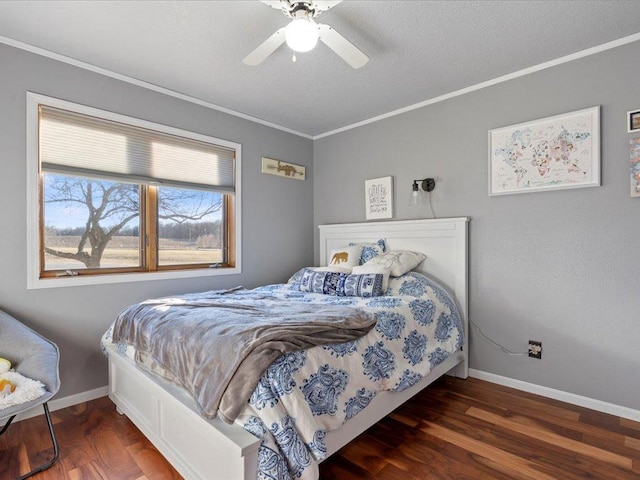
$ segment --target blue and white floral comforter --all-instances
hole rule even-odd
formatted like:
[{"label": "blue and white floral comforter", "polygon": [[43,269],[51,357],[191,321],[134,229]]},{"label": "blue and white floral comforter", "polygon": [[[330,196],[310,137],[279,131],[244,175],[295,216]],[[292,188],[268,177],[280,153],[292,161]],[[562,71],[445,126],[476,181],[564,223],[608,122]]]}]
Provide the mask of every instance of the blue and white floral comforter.
[{"label": "blue and white floral comforter", "polygon": [[[259,478],[281,480],[300,478],[305,480],[318,478],[318,462],[326,456],[325,435],[365,409],[378,393],[386,390],[401,391],[413,385],[451,354],[459,350],[463,342],[463,331],[458,311],[452,298],[441,286],[419,273],[411,272],[397,278],[391,278],[386,296],[375,297],[341,297],[301,292],[293,276],[290,283],[259,287],[256,291],[297,302],[346,305],[352,305],[374,313],[377,319],[376,327],[365,336],[354,341],[338,345],[320,346],[283,355],[276,360],[265,373],[236,422],[261,439],[259,454]],[[111,341],[106,333],[103,341]]]}]

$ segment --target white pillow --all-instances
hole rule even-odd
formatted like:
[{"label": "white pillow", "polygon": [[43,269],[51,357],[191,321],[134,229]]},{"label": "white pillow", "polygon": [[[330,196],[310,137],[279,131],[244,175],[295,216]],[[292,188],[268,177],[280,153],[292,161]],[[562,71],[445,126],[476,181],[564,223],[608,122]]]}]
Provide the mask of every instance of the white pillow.
[{"label": "white pillow", "polygon": [[393,267],[391,274],[397,277],[403,275],[417,267],[417,266],[427,258],[425,254],[419,252],[404,250],[398,250],[400,255]]},{"label": "white pillow", "polygon": [[364,264],[368,266],[373,267],[373,266],[386,268],[390,270],[397,259],[401,255],[397,252],[392,252],[390,251],[377,256],[371,259]]},{"label": "white pillow", "polygon": [[370,265],[367,264],[353,267],[352,274],[356,275],[365,274],[382,274],[383,278],[382,293],[386,293],[388,286],[390,273],[390,269],[382,266]]},{"label": "white pillow", "polygon": [[394,277],[398,277],[412,270],[420,264],[426,257],[425,255],[419,252],[416,252],[404,250],[394,250],[375,257],[368,261],[365,265],[374,266],[382,266],[390,269],[390,275]]},{"label": "white pillow", "polygon": [[359,263],[362,250],[362,245],[355,245],[331,250],[328,260],[328,266],[352,267],[357,266]]}]

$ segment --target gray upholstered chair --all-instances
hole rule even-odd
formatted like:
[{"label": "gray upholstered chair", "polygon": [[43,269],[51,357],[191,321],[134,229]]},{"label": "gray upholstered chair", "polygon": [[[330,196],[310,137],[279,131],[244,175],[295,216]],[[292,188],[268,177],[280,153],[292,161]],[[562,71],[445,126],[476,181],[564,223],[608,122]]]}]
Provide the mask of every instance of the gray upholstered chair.
[{"label": "gray upholstered chair", "polygon": [[59,451],[47,403],[59,390],[60,384],[58,367],[59,361],[59,351],[57,345],[43,337],[3,311],[0,311],[0,356],[6,358],[11,362],[15,371],[26,377],[40,381],[46,386],[46,394],[35,400],[11,407],[0,409],[0,426],[5,421],[4,425],[0,430],[0,436],[6,432],[15,416],[36,406],[43,405],[45,415],[54,449],[54,455],[51,460],[22,476],[18,480],[25,479],[52,466],[58,459]]}]

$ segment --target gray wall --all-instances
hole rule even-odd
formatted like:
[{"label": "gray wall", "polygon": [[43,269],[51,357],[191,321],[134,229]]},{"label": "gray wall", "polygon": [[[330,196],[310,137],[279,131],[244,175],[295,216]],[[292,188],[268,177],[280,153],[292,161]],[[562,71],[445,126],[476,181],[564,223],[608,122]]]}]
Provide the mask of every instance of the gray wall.
[{"label": "gray wall", "polygon": [[[636,280],[640,256],[640,199],[629,199],[629,159],[625,112],[640,107],[640,43],[634,43],[316,141],[315,142],[0,44],[0,306],[58,343],[61,348],[62,397],[106,385],[106,361],[99,351],[98,338],[122,308],[141,299],[167,294],[243,285],[249,287],[283,280],[301,265],[312,264],[317,231],[313,224],[364,221],[364,179],[394,175],[396,219],[425,216],[407,208],[411,179],[434,175],[438,181],[432,200],[437,216],[470,216],[470,317],[494,339],[514,350],[524,350],[528,339],[543,340],[543,360],[507,356],[471,332],[471,368],[640,409],[640,387],[637,379],[640,299]],[[26,90],[242,143],[243,191],[243,274],[232,276],[37,290],[26,290]],[[493,197],[487,195],[487,130],[595,105],[602,105],[602,187]],[[260,158],[264,155],[307,166],[308,179],[303,183],[260,174]]]},{"label": "gray wall", "polygon": [[[640,363],[640,291],[638,285],[640,258],[640,199],[629,197],[629,138],[625,126],[626,111],[640,107],[640,43],[633,43],[322,139],[314,141],[315,224],[364,221],[364,179],[394,175],[396,220],[418,216],[407,207],[413,178],[437,177],[432,203],[438,216],[470,216],[470,316],[489,336],[513,350],[525,351],[528,339],[543,341],[543,360],[507,356],[472,331],[470,351],[471,368],[537,384],[640,410],[640,383],[637,376]],[[487,130],[588,107],[601,104],[602,187],[488,197]]]},{"label": "gray wall", "polygon": [[[61,351],[61,398],[107,385],[106,360],[99,351],[99,339],[118,312],[131,303],[153,296],[242,285],[249,287],[286,280],[294,270],[313,262],[313,152],[312,141],[187,102],[4,45],[0,45],[0,306],[59,344]],[[34,290],[27,290],[26,213],[26,91],[38,93],[236,142],[242,143],[242,274],[229,276]],[[306,166],[308,174],[306,182],[294,181],[260,173],[262,155]]]}]

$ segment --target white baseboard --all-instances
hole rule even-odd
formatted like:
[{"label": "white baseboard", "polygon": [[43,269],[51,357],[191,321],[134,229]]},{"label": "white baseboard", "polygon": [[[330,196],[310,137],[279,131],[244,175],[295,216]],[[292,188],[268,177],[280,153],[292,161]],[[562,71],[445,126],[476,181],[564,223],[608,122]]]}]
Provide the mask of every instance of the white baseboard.
[{"label": "white baseboard", "polygon": [[625,407],[559,390],[554,389],[502,376],[474,369],[469,369],[469,376],[475,378],[535,394],[572,404],[635,421],[640,421],[640,411]]},{"label": "white baseboard", "polygon": [[[58,410],[84,402],[96,399],[108,395],[108,386],[104,386],[96,389],[52,400],[48,404],[50,411]],[[15,422],[43,414],[44,412],[42,406],[37,406],[17,416]]]}]

